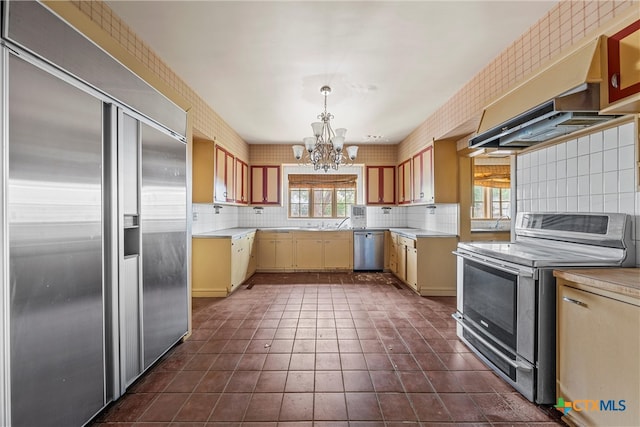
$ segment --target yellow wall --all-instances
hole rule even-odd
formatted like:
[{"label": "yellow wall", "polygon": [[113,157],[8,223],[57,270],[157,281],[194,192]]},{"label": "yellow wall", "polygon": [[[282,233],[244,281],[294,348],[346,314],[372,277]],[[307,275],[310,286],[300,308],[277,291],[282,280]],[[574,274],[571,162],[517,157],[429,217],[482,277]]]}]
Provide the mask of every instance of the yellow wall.
[{"label": "yellow wall", "polygon": [[[251,145],[250,150],[249,163],[257,165],[291,163],[295,163],[291,145]],[[370,145],[366,146],[360,145],[357,157],[357,163],[369,165],[394,165],[398,162],[396,156],[397,150],[397,146],[393,145]]]},{"label": "yellow wall", "polygon": [[[441,107],[421,124],[399,146],[361,146],[358,161],[382,164],[392,158],[399,162],[408,158],[434,139],[459,139],[475,131],[481,114],[482,108],[542,66],[556,58],[573,45],[590,36],[620,15],[628,14],[631,8],[639,9],[639,1],[580,1],[564,0],[559,3],[474,77]],[[206,139],[215,140],[236,155],[251,162],[275,163],[293,161],[289,145],[271,147],[255,146],[249,147],[234,130],[152,51],[137,37],[133,30],[124,23],[101,1],[45,1],[49,6],[165,94],[189,111],[195,135]]]}]

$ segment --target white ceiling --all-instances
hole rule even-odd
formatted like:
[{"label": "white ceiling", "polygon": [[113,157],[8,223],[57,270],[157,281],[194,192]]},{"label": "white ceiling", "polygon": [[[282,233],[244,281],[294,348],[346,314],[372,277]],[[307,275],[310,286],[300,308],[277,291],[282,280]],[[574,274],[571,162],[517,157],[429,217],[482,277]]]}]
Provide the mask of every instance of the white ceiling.
[{"label": "white ceiling", "polygon": [[251,1],[107,1],[108,5],[193,89],[249,144],[294,143],[311,134],[310,124],[323,109],[323,100],[319,88],[328,83],[334,90],[328,98],[328,111],[334,115],[332,126],[348,128],[346,143],[398,143],[443,104],[476,74],[553,7],[558,1],[449,1]]}]

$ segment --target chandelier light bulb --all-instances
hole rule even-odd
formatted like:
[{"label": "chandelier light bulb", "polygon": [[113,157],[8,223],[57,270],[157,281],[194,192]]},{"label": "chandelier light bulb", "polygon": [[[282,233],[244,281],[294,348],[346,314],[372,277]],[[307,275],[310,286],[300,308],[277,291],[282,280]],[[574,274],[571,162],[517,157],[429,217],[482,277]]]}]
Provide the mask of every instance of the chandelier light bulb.
[{"label": "chandelier light bulb", "polygon": [[341,152],[343,148],[344,144],[344,137],[340,136],[334,136],[331,141],[336,152]]},{"label": "chandelier light bulb", "polygon": [[292,147],[294,155],[294,156],[297,160],[301,160],[302,157],[305,149],[305,147],[301,145],[295,145],[293,146]]},{"label": "chandelier light bulb", "polygon": [[305,137],[303,140],[304,145],[307,151],[310,153],[312,152],[315,146],[316,142],[316,138],[314,137]]},{"label": "chandelier light bulb", "polygon": [[311,125],[313,132],[313,134],[317,137],[321,136],[323,132],[324,124],[323,122],[315,122],[311,124]]}]

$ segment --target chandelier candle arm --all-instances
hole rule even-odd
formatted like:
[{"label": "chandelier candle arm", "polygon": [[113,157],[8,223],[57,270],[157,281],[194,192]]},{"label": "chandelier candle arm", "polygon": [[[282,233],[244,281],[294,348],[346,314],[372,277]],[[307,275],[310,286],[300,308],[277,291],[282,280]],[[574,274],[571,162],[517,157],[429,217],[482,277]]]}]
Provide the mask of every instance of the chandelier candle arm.
[{"label": "chandelier candle arm", "polygon": [[357,156],[358,146],[352,146],[346,147],[347,154],[344,153],[344,145],[347,128],[340,128],[333,130],[330,121],[335,117],[327,111],[327,95],[332,92],[330,86],[324,86],[319,90],[324,96],[324,111],[317,117],[322,121],[314,122],[311,124],[314,137],[304,137],[303,142],[304,146],[300,145],[296,145],[292,146],[294,156],[300,164],[312,165],[315,171],[321,169],[326,172],[330,169],[337,170],[340,165],[352,165]]}]

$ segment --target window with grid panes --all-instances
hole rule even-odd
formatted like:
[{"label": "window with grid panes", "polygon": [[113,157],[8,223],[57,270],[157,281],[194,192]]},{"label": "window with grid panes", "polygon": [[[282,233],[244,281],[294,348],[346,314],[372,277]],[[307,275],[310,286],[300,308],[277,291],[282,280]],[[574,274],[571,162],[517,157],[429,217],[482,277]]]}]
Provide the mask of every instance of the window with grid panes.
[{"label": "window with grid panes", "polygon": [[477,219],[495,219],[508,216],[510,213],[510,164],[476,164],[474,161],[474,179],[472,207],[472,218]]},{"label": "window with grid panes", "polygon": [[346,218],[350,213],[351,207],[356,201],[356,189],[357,175],[311,175],[289,174],[289,217],[296,218]]}]

